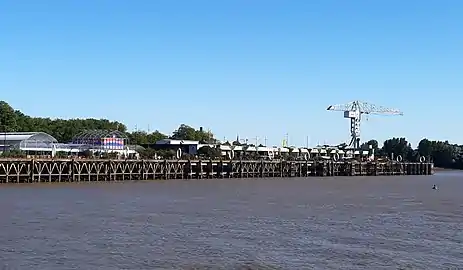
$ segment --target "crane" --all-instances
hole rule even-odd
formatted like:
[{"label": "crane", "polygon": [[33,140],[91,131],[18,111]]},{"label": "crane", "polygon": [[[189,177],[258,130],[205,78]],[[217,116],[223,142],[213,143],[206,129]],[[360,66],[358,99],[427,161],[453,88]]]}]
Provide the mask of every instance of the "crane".
[{"label": "crane", "polygon": [[346,104],[330,105],[326,110],[335,111],[344,111],[344,118],[350,118],[350,126],[351,140],[348,146],[356,149],[360,148],[360,128],[361,118],[363,114],[370,115],[370,114],[381,115],[404,115],[400,110],[379,106],[365,102],[358,101],[354,101]]}]

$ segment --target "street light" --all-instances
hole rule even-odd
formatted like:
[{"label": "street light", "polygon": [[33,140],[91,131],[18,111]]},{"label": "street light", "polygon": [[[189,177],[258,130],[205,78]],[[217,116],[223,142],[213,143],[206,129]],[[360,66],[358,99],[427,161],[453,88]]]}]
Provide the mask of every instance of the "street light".
[{"label": "street light", "polygon": [[3,147],[2,152],[3,153],[7,152],[6,151],[6,130],[4,125],[3,131],[4,135],[2,149]]},{"label": "street light", "polygon": [[2,117],[3,127],[3,131],[4,135],[3,140],[3,153],[7,152],[6,151],[6,136],[7,138],[6,133],[6,121],[5,116]]}]

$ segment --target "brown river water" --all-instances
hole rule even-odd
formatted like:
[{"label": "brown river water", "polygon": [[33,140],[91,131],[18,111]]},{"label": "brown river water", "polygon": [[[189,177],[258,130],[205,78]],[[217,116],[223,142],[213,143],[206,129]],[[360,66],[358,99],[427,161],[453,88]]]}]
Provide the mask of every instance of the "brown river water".
[{"label": "brown river water", "polygon": [[[0,185],[0,269],[53,270],[82,269],[86,270],[149,269],[463,269],[463,172],[440,172],[433,176],[344,177],[326,178],[189,180],[104,183],[7,185]],[[432,184],[437,184],[438,190],[432,190]]]}]

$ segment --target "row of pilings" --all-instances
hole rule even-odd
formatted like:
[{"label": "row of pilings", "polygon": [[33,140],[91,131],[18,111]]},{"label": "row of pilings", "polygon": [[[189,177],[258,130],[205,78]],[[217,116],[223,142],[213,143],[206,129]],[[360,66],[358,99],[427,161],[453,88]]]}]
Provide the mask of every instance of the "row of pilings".
[{"label": "row of pilings", "polygon": [[66,160],[4,159],[0,161],[0,183],[69,182],[92,181],[154,180],[159,179],[192,179],[215,178],[254,178],[277,177],[297,177],[352,176],[406,175],[433,175],[433,164],[424,162],[420,163],[396,162],[364,162],[350,161],[346,162],[324,161],[317,161],[253,160],[132,160],[100,160],[88,159]]}]

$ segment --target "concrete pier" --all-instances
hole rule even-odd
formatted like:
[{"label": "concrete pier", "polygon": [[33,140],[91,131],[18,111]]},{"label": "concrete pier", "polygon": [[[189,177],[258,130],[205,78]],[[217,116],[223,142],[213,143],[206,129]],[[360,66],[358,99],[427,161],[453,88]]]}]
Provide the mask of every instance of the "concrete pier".
[{"label": "concrete pier", "polygon": [[352,161],[346,162],[324,161],[289,161],[279,160],[267,161],[261,160],[257,161],[243,160],[95,160],[89,159],[67,160],[0,159],[0,183],[25,183],[58,182],[107,181],[142,180],[192,179],[213,178],[261,178],[268,177],[355,176],[404,175],[433,175],[433,163],[383,162],[358,162]]}]

